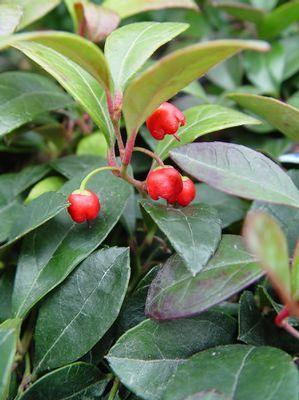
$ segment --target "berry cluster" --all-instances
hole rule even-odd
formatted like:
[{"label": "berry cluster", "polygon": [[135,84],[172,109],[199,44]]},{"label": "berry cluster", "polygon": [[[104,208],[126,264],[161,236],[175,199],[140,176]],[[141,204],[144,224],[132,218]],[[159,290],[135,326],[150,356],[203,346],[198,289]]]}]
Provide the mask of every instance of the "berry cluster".
[{"label": "berry cluster", "polygon": [[[149,195],[153,200],[164,199],[171,205],[178,204],[185,207],[190,204],[196,195],[195,185],[189,178],[182,176],[173,166],[165,166],[162,162],[162,165],[149,172],[146,182],[145,187]],[[178,140],[180,140],[177,134],[178,129],[186,124],[185,116],[182,112],[170,103],[164,102],[150,115],[146,122],[147,127],[152,136],[157,140],[163,140],[166,135],[172,135]],[[70,205],[67,210],[72,218],[76,223],[89,222],[95,219],[98,215],[101,207],[99,199],[96,194],[89,190],[85,190],[85,185],[81,185],[80,189],[73,192],[68,198]],[[84,181],[88,182],[88,178]]]}]

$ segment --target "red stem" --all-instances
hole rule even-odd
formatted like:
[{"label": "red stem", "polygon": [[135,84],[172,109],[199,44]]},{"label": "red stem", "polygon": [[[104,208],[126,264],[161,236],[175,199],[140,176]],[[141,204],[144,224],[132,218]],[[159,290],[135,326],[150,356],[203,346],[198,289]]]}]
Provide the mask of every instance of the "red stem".
[{"label": "red stem", "polygon": [[287,306],[284,306],[280,312],[277,315],[275,319],[275,322],[276,326],[281,327],[283,327],[283,324],[284,320],[290,316],[289,310]]}]

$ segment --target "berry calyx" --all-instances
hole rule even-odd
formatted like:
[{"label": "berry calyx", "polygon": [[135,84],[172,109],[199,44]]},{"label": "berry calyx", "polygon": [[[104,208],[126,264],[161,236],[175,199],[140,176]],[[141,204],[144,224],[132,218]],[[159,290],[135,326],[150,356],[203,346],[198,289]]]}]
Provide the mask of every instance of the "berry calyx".
[{"label": "berry calyx", "polygon": [[157,140],[163,140],[166,135],[175,135],[177,132],[180,126],[184,126],[186,124],[186,120],[184,114],[176,107],[170,103],[164,101],[150,116],[146,122],[147,127],[152,136]]},{"label": "berry calyx", "polygon": [[70,206],[68,207],[68,211],[72,219],[77,223],[82,223],[86,221],[91,221],[95,219],[98,215],[101,207],[100,202],[98,196],[94,192],[87,190],[76,190],[69,195],[68,200],[70,202]]},{"label": "berry calyx", "polygon": [[165,199],[169,204],[174,204],[176,201],[179,194],[183,188],[183,182],[180,173],[176,169],[171,166],[166,166],[164,167],[159,167],[153,170],[149,173],[146,181],[148,194],[153,200],[157,200],[161,198]]},{"label": "berry calyx", "polygon": [[177,198],[177,203],[182,206],[188,206],[194,199],[196,195],[196,189],[194,184],[192,180],[187,177],[183,176],[182,178],[183,184],[183,188],[181,192],[179,194]]}]

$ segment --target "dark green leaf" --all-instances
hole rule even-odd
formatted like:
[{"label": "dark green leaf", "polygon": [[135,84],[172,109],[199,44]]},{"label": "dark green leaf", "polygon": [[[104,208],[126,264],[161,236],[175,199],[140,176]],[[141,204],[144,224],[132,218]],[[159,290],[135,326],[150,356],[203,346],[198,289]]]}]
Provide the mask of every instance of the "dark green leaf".
[{"label": "dark green leaf", "polygon": [[185,363],[190,356],[198,351],[220,344],[230,343],[234,338],[236,326],[234,319],[218,312],[208,312],[196,318],[191,318],[161,323],[149,320],[143,322],[123,335],[109,353],[107,357],[112,368],[123,384],[139,396],[147,400],[161,399],[166,384],[181,364]]},{"label": "dark green leaf", "polygon": [[0,278],[0,305],[1,303],[0,312],[0,323],[1,323],[7,319],[12,317],[12,309],[11,304],[13,288],[15,273],[15,272],[14,268],[8,268],[8,269],[4,271],[4,272]]},{"label": "dark green leaf", "polygon": [[[47,223],[42,226],[25,239],[19,261],[13,298],[13,305],[14,311],[17,315],[24,316],[36,302],[65,279],[72,270],[94,250],[100,245],[117,222],[121,215],[131,191],[128,184],[107,171],[94,177],[90,183],[90,189],[99,196],[102,207],[99,217],[95,220],[90,229],[84,224],[77,224],[72,221],[68,214],[64,211]],[[62,190],[66,197],[75,189],[78,188],[84,173],[63,186]]]},{"label": "dark green leaf", "polygon": [[130,274],[128,250],[123,248],[112,248],[98,251],[89,256],[70,276],[64,283],[47,298],[40,308],[35,333],[35,371],[40,372],[47,369],[52,369],[76,360],[84,355],[97,343],[110,327],[118,315],[126,292]]},{"label": "dark green leaf", "polygon": [[240,20],[249,21],[257,24],[263,19],[264,15],[263,10],[254,7],[248,4],[236,1],[229,1],[217,2],[217,0],[211,3],[218,8],[226,12],[236,18]]},{"label": "dark green leaf", "polygon": [[262,154],[244,146],[229,143],[215,142],[209,143],[195,143],[176,149],[171,152],[171,158],[185,171],[199,180],[227,193],[246,198],[299,207],[299,192],[287,174],[276,164]]},{"label": "dark green leaf", "polygon": [[185,267],[181,259],[177,256],[171,257],[166,263],[153,281],[149,290],[146,306],[146,313],[151,317],[158,319],[170,319],[184,317],[198,314],[237,293],[242,289],[257,280],[262,274],[260,267],[255,264],[255,258],[247,252],[241,237],[229,235],[224,235],[214,256],[203,269],[203,270],[194,277]]},{"label": "dark green leaf", "polygon": [[200,271],[205,266],[216,250],[221,238],[221,222],[216,211],[208,205],[191,205],[185,208],[175,208],[158,204],[154,204],[148,201],[142,201],[141,205],[165,234],[177,252],[185,262],[188,269],[194,275]]},{"label": "dark green leaf", "polygon": [[173,379],[169,381],[163,400],[183,400],[189,395],[212,388],[222,393],[230,399],[254,400],[265,400],[265,393],[269,399],[274,400],[288,399],[289,400],[297,400],[298,396],[298,371],[290,356],[282,351],[271,347],[257,347],[241,345],[229,345],[227,346],[220,346],[197,354],[190,359],[183,365],[179,367]]},{"label": "dark green leaf", "polygon": [[60,158],[51,162],[51,167],[64,176],[69,179],[70,179],[77,175],[79,171],[83,174],[87,175],[88,172],[98,167],[106,166],[106,161],[102,158],[90,155],[79,155],[81,156],[73,155],[64,157]]}]

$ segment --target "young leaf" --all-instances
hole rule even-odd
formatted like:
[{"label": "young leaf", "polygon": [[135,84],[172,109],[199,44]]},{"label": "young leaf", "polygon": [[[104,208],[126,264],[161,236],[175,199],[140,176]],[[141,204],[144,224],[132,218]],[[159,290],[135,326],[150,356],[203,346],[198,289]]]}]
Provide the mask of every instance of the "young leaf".
[{"label": "young leaf", "polygon": [[[128,249],[122,248],[111,248],[98,251],[89,256],[70,276],[64,283],[47,298],[40,308],[35,333],[35,360],[34,367],[36,373],[61,366],[76,360],[84,355],[97,343],[110,327],[119,313],[127,288],[130,274]],[[52,326],[49,332],[48,326]]]},{"label": "young leaf", "polygon": [[107,39],[105,45],[105,55],[107,59],[115,86],[117,90],[123,91],[128,81],[142,66],[146,61],[158,48],[172,39],[188,28],[188,24],[178,23],[141,22],[127,25],[120,28],[113,32]]},{"label": "young leaf", "polygon": [[82,362],[78,362],[58,369],[45,375],[30,386],[20,398],[22,400],[43,400],[47,399],[64,400],[69,399],[76,400],[80,400],[85,398],[92,399],[94,395],[99,397],[94,398],[99,398],[104,391],[108,381],[101,379],[100,371],[95,366]]},{"label": "young leaf", "polygon": [[231,94],[229,97],[243,107],[249,110],[264,119],[292,140],[297,141],[299,140],[298,126],[299,122],[299,109],[276,99],[262,96],[247,94]]},{"label": "young leaf", "polygon": [[81,105],[99,127],[105,135],[107,143],[112,143],[114,134],[111,121],[109,115],[104,90],[96,79],[78,65],[58,52],[50,48],[38,43],[24,41],[24,42],[13,43],[13,47],[17,48],[43,68],[57,80]]},{"label": "young leaf", "polygon": [[106,88],[109,88],[110,84],[110,75],[107,63],[103,53],[100,48],[95,45],[91,42],[77,35],[66,32],[52,31],[35,31],[32,32],[16,34],[6,37],[0,38],[0,49],[4,49],[17,43],[24,41],[32,41],[51,48],[77,64],[98,80],[101,85]]},{"label": "young leaf", "polygon": [[[31,308],[35,304],[50,291],[65,279],[74,268],[100,245],[117,222],[121,215],[131,192],[128,184],[116,177],[110,172],[105,172],[94,177],[90,183],[89,188],[97,194],[101,201],[101,212],[98,218],[94,221],[91,230],[84,224],[77,224],[73,222],[67,213],[63,211],[53,219],[36,230],[25,239],[19,260],[13,296],[13,307],[15,314],[24,317]],[[79,175],[62,187],[61,192],[67,197],[73,190],[77,189],[85,173]]]},{"label": "young leaf", "polygon": [[182,261],[178,256],[174,256],[168,259],[151,284],[148,294],[146,305],[146,314],[152,318],[164,320],[185,317],[198,314],[228,298],[237,293],[245,287],[251,284],[262,276],[262,272],[259,266],[255,264],[256,259],[250,254],[246,250],[241,237],[230,235],[224,235],[215,254],[203,270],[193,277],[184,265]]},{"label": "young leaf", "polygon": [[0,4],[0,36],[4,35],[8,35],[14,32],[19,24],[23,14],[23,11],[21,7],[17,5],[11,4]]},{"label": "young leaf", "polygon": [[6,399],[8,394],[11,371],[13,365],[16,349],[19,332],[20,325],[20,321],[16,319],[5,320],[7,321],[0,325],[0,355],[1,353],[0,362],[0,399]]},{"label": "young leaf", "polygon": [[175,208],[162,205],[157,205],[147,201],[142,201],[141,205],[165,234],[177,252],[185,262],[188,270],[194,275],[200,271],[206,264],[215,252],[221,239],[221,222],[216,211],[208,205],[191,205],[185,208]]},{"label": "young leaf", "polygon": [[298,374],[297,369],[290,356],[279,349],[268,347],[259,347],[240,345],[229,345],[227,346],[221,346],[207,350],[197,354],[189,359],[185,364],[179,367],[175,375],[169,382],[166,388],[163,399],[168,400],[184,400],[189,395],[212,388],[224,394],[225,398],[248,400],[265,400],[265,392],[270,400],[279,400],[283,398],[290,400],[295,400],[298,396]]},{"label": "young leaf", "polygon": [[215,188],[231,194],[245,198],[265,201],[273,203],[283,204],[299,208],[299,191],[285,172],[276,164],[262,154],[244,146],[229,143],[215,142],[208,143],[193,143],[174,150],[170,154],[172,159],[185,171],[199,180],[203,181]]},{"label": "young leaf", "polygon": [[0,136],[4,135],[25,124],[32,121],[41,114],[71,105],[73,103],[71,98],[54,82],[47,78],[37,74],[21,72],[5,72],[0,75],[1,94],[0,95],[0,115],[1,121],[0,132]]},{"label": "young leaf", "polygon": [[172,97],[194,80],[202,76],[211,68],[240,51],[248,49],[260,51],[267,51],[269,48],[268,43],[256,41],[228,40],[219,40],[193,45],[176,51],[163,58],[132,81],[126,90],[124,97],[124,114],[128,131],[129,134],[138,129],[155,108],[165,101]]},{"label": "young leaf", "polygon": [[156,152],[163,160],[167,158],[169,154],[169,151],[184,144],[190,143],[194,141],[199,137],[205,134],[223,129],[244,125],[259,124],[259,121],[247,115],[228,108],[216,105],[199,105],[184,111],[184,113],[186,120],[186,125],[180,128],[178,132],[181,141],[179,142],[171,135],[166,135],[164,139],[157,144]]},{"label": "young leaf", "polygon": [[147,0],[106,0],[103,2],[103,6],[111,9],[118,13],[122,19],[130,16],[135,14],[151,10],[155,10],[167,8],[184,8],[198,10],[196,3],[192,0],[151,0],[150,2]]},{"label": "young leaf", "polygon": [[286,239],[284,235],[276,221],[266,214],[260,212],[258,213],[249,213],[246,219],[243,232],[246,242],[249,248],[259,259],[263,268],[269,275],[274,285],[280,294],[285,303],[288,303],[291,293],[291,282],[289,264],[289,257]]},{"label": "young leaf", "polygon": [[216,345],[229,343],[234,339],[236,324],[234,319],[220,312],[210,311],[196,318],[188,318],[176,321],[160,323],[151,320],[147,320],[125,333],[112,348],[108,354],[107,358],[111,367],[122,383],[139,396],[147,400],[156,400],[161,399],[165,386],[180,365],[184,364],[191,355],[202,350]]}]

